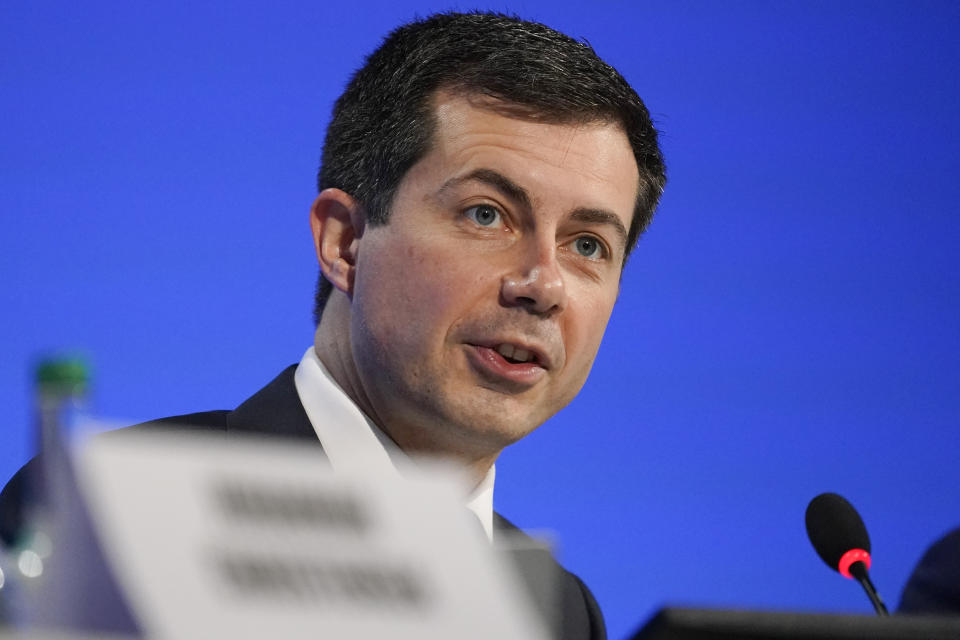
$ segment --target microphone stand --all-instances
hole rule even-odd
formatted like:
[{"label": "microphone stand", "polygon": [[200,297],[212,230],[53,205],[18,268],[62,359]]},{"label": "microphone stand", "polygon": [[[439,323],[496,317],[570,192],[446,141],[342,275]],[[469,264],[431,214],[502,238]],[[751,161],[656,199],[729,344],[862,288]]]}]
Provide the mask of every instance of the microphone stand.
[{"label": "microphone stand", "polygon": [[865,591],[879,616],[889,616],[889,612],[876,590],[872,582],[869,577],[866,566],[862,561],[851,563],[849,570],[850,574],[856,578]]}]

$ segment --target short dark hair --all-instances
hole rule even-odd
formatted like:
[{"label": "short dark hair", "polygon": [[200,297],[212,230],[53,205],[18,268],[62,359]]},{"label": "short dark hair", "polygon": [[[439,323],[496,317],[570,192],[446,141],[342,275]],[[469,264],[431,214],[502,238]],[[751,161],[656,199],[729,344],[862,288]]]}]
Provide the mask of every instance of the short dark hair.
[{"label": "short dark hair", "polygon": [[[578,41],[541,24],[497,13],[448,13],[434,15],[396,28],[366,60],[336,102],[326,136],[318,179],[319,190],[336,187],[352,195],[365,210],[368,225],[387,224],[393,196],[405,173],[429,151],[435,124],[432,100],[439,90],[490,98],[506,115],[550,123],[571,124],[606,122],[619,123],[628,137],[639,169],[640,186],[627,240],[627,254],[650,221],[666,180],[665,167],[649,112],[638,95],[615,69],[600,59],[589,44]],[[332,287],[321,272],[317,286],[314,315],[317,324]]]}]

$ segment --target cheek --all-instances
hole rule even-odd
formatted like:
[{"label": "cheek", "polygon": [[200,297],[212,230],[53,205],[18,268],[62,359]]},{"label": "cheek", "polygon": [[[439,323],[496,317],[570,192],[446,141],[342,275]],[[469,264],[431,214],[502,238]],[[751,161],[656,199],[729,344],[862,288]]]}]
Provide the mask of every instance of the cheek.
[{"label": "cheek", "polygon": [[381,344],[388,343],[394,348],[422,349],[424,343],[442,341],[456,320],[469,312],[472,293],[477,290],[480,282],[479,270],[471,268],[461,252],[449,250],[422,242],[412,243],[395,243],[389,248],[383,247],[376,256],[365,263],[361,263],[357,278],[357,292],[354,302],[358,309],[360,317],[366,318],[368,329]]},{"label": "cheek", "polygon": [[574,312],[569,314],[566,328],[568,338],[566,346],[568,354],[573,354],[574,359],[570,364],[579,371],[579,376],[585,380],[595,358],[600,345],[616,299],[615,295],[588,296],[583,303],[571,305],[576,309],[567,309]]},{"label": "cheek", "polygon": [[404,259],[391,265],[395,273],[394,278],[403,281],[397,288],[398,296],[397,304],[401,306],[406,314],[420,316],[422,320],[427,321],[432,317],[445,315],[446,309],[453,303],[457,289],[458,264],[451,257],[437,251],[409,245],[403,252]]}]

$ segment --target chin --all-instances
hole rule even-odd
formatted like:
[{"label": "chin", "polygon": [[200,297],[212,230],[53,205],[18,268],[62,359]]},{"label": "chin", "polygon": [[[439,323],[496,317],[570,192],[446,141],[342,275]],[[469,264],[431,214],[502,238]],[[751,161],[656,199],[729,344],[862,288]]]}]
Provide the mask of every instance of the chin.
[{"label": "chin", "polygon": [[459,413],[451,426],[454,432],[459,433],[462,441],[467,442],[490,453],[498,453],[504,448],[518,441],[529,434],[547,420],[540,420],[527,413],[506,411],[501,403],[500,407],[491,407],[489,411]]},{"label": "chin", "polygon": [[546,406],[554,404],[545,402],[539,393],[534,397],[522,397],[471,386],[467,389],[459,388],[447,388],[436,394],[410,393],[405,399],[415,397],[420,401],[407,407],[418,409],[415,417],[411,422],[431,431],[428,438],[435,442],[445,442],[445,448],[462,452],[470,451],[479,455],[493,455],[531,433],[553,415],[554,411],[548,411]]}]

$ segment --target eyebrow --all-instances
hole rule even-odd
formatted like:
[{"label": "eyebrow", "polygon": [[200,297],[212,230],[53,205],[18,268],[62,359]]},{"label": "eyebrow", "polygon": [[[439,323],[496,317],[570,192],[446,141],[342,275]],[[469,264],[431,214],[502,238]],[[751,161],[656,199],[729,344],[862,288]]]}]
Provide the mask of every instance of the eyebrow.
[{"label": "eyebrow", "polygon": [[444,183],[437,193],[441,194],[445,191],[458,186],[466,182],[475,181],[481,182],[493,187],[504,195],[527,209],[531,208],[531,200],[526,190],[502,174],[494,170],[481,168],[473,171],[466,175],[452,178]]},{"label": "eyebrow", "polygon": [[[452,178],[444,183],[438,191],[439,195],[466,182],[477,181],[489,185],[526,209],[532,209],[530,196],[525,189],[497,171],[491,169],[479,168],[463,176]],[[590,224],[600,224],[612,227],[618,237],[622,249],[626,247],[628,233],[619,216],[609,210],[589,208],[577,208],[571,213],[570,218],[575,221]]]}]

